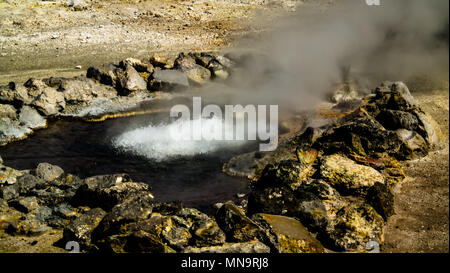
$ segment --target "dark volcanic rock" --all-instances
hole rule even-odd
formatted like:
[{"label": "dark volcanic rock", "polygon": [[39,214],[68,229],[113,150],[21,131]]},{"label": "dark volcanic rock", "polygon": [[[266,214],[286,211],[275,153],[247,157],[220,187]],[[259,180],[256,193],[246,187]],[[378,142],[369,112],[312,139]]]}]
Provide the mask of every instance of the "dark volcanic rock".
[{"label": "dark volcanic rock", "polygon": [[135,193],[144,192],[149,192],[149,185],[142,183],[132,182],[130,177],[125,174],[117,174],[115,175],[104,175],[91,177],[84,179],[83,184],[79,187],[71,201],[74,206],[85,205],[92,207],[100,207],[106,210],[109,210],[117,204]]},{"label": "dark volcanic rock", "polygon": [[245,242],[250,241],[261,238],[263,234],[262,229],[256,223],[246,216],[242,210],[233,203],[234,202],[229,201],[222,205],[218,210],[215,217],[218,224],[227,236],[227,241],[238,242]]},{"label": "dark volcanic rock", "polygon": [[380,183],[376,183],[375,185],[370,188],[366,197],[367,202],[386,220],[394,214],[394,197],[392,193],[386,185]]},{"label": "dark volcanic rock", "polygon": [[148,87],[147,85],[148,90],[157,91],[179,91],[184,90],[189,88],[189,84],[187,76],[183,72],[179,70],[162,70],[156,69],[152,75],[152,78],[148,82]]},{"label": "dark volcanic rock", "polygon": [[106,212],[99,208],[95,208],[76,218],[69,223],[64,229],[63,233],[63,237],[65,241],[76,241],[81,245],[87,247],[91,247],[91,235],[93,231],[98,225],[103,218]]},{"label": "dark volcanic rock", "polygon": [[329,248],[340,251],[354,249],[360,246],[365,246],[366,242],[373,241],[382,242],[383,226],[384,222],[382,217],[370,206],[366,204],[354,203],[344,207],[336,214],[336,218],[328,225],[326,235],[321,235],[321,241]]},{"label": "dark volcanic rock", "polygon": [[295,196],[291,188],[283,187],[276,187],[260,188],[256,187],[249,195],[248,204],[248,212],[250,215],[256,213],[265,213],[283,215],[293,215],[297,212],[300,202]]},{"label": "dark volcanic rock", "polygon": [[255,221],[266,228],[272,237],[274,247],[276,252],[281,253],[324,253],[324,248],[320,242],[298,221],[292,218],[277,215],[263,214],[256,214],[251,218]]},{"label": "dark volcanic rock", "polygon": [[92,78],[98,81],[103,84],[112,86],[115,85],[116,77],[116,71],[118,68],[118,66],[114,64],[110,63],[111,64],[104,65],[100,67],[89,67],[87,71],[86,77],[88,78]]},{"label": "dark volcanic rock", "polygon": [[13,207],[22,212],[27,213],[28,213],[39,208],[38,200],[34,196],[32,197],[23,197],[13,200],[8,203],[10,205],[9,206]]},{"label": "dark volcanic rock", "polygon": [[282,161],[273,165],[271,164],[267,165],[263,171],[261,176],[257,183],[257,187],[278,186],[287,186],[293,188],[293,189],[299,186],[304,180],[312,175],[315,171],[311,165],[305,164],[300,163],[295,161]]}]

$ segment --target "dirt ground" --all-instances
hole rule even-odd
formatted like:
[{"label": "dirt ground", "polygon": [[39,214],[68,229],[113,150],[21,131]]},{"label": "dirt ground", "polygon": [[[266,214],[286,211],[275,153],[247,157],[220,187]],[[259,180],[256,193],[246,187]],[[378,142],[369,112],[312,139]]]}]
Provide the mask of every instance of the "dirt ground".
[{"label": "dirt ground", "polygon": [[426,157],[419,160],[404,163],[404,168],[407,178],[395,188],[395,215],[390,218],[385,229],[385,242],[382,248],[384,252],[419,253],[449,252],[449,91],[447,84],[447,89],[416,93],[413,94],[424,110],[432,116],[439,125],[443,135],[441,147]]},{"label": "dirt ground", "polygon": [[265,0],[222,0],[218,1],[206,0],[112,0],[108,1],[90,0],[82,0],[86,5],[77,10],[67,5],[70,0],[37,1],[32,0],[0,0],[0,85],[12,81],[26,81],[30,76],[39,77],[50,75],[73,76],[83,73],[74,67],[81,65],[83,71],[91,66],[119,60],[128,57],[142,58],[149,56],[151,52],[166,51],[199,51],[218,50],[225,46],[231,46],[236,38],[263,30],[265,26],[253,22],[262,15],[267,23],[283,13],[295,10],[295,4],[303,2],[299,0],[269,1]]},{"label": "dirt ground", "polygon": [[[141,0],[81,1],[87,3],[80,11],[67,6],[66,0],[46,1],[16,0],[0,0],[0,84],[16,81],[22,82],[31,77],[68,76],[84,74],[87,67],[120,60],[126,57],[147,58],[151,52],[164,51],[219,50],[234,43],[238,39],[248,34],[263,31],[270,26],[270,22],[285,13],[293,11],[300,0],[267,1],[263,0],[188,0]],[[395,188],[395,215],[390,218],[385,229],[385,242],[382,248],[383,252],[449,252],[449,91],[447,82],[445,89],[431,91],[426,88],[420,88],[428,91],[412,92],[420,104],[439,124],[444,135],[441,147],[426,158],[405,163],[406,180]],[[32,246],[29,251],[44,250],[45,246],[33,246],[33,240],[24,239],[23,243]],[[266,18],[266,24],[255,24],[255,20],[262,16]],[[74,69],[78,65],[82,66],[82,70]],[[13,242],[3,241],[5,245]],[[47,251],[55,251],[50,247]]]}]

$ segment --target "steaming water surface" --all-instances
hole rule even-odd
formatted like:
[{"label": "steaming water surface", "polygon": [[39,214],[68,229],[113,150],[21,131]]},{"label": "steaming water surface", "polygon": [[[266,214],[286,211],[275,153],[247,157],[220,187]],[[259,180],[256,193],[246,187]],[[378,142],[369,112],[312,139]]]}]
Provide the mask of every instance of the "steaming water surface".
[{"label": "steaming water surface", "polygon": [[[222,119],[216,118],[211,118],[207,119],[203,118],[202,119],[178,121],[168,123],[152,124],[125,132],[114,138],[112,142],[114,147],[118,150],[123,152],[145,157],[146,158],[158,161],[163,161],[173,159],[182,156],[192,156],[214,152],[223,149],[231,149],[244,146],[246,141],[230,141],[220,140],[225,130],[233,130],[233,126],[225,123]],[[194,128],[203,128],[202,133],[203,137],[199,140],[194,140],[193,132]]]},{"label": "steaming water surface", "polygon": [[[187,205],[206,210],[214,203],[229,200],[235,200],[236,193],[243,192],[248,192],[248,180],[227,176],[221,172],[222,165],[235,155],[257,149],[259,143],[212,141],[173,141],[170,136],[169,113],[162,113],[110,120],[100,123],[89,123],[78,121],[56,121],[50,124],[48,128],[37,132],[27,140],[16,142],[0,148],[0,152],[7,166],[19,169],[31,169],[36,167],[39,162],[47,162],[60,166],[68,173],[76,174],[82,178],[95,175],[118,173],[128,173],[135,181],[147,183],[151,186],[156,199],[163,201],[181,201]],[[217,125],[220,120],[210,119],[208,124]]]}]

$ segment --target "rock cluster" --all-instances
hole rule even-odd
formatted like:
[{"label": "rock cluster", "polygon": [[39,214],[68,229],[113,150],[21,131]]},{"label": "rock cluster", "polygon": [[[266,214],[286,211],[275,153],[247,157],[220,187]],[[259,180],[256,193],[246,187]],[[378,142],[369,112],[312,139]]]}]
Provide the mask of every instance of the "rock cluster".
[{"label": "rock cluster", "polygon": [[230,201],[222,205],[214,216],[210,216],[194,208],[188,208],[177,202],[156,202],[147,184],[133,182],[127,174],[104,175],[82,179],[64,172],[60,167],[42,162],[36,169],[17,173],[17,181],[13,183],[3,183],[0,187],[0,201],[1,217],[0,236],[38,236],[49,232],[53,229],[63,229],[63,236],[58,243],[63,245],[70,241],[76,241],[84,252],[144,252],[159,253],[182,252],[220,252],[224,253],[245,252],[261,253],[276,252],[323,252],[324,248],[306,229],[299,221],[291,218],[266,214],[258,214],[251,218],[247,217],[243,210]]},{"label": "rock cluster", "polygon": [[317,233],[317,238],[328,248],[336,251],[363,250],[365,245],[371,241],[382,243],[384,222],[394,213],[393,195],[391,191],[392,185],[402,180],[404,175],[398,160],[409,159],[425,156],[438,142],[439,131],[432,119],[421,110],[405,85],[400,82],[383,84],[374,90],[373,94],[365,98],[357,109],[341,118],[323,130],[308,128],[303,134],[293,137],[290,143],[297,151],[297,160],[286,160],[267,165],[257,181],[253,182],[253,189],[248,198],[248,213],[256,215],[262,213],[278,214],[296,218],[311,231]]},{"label": "rock cluster", "polygon": [[182,53],[174,57],[161,53],[155,53],[149,58],[142,60],[128,58],[117,63],[112,63],[97,67],[89,67],[85,76],[70,78],[53,77],[40,80],[32,78],[23,84],[12,82],[5,86],[0,86],[0,146],[5,145],[11,141],[23,139],[37,129],[46,127],[48,117],[72,117],[88,119],[93,119],[126,111],[131,111],[142,103],[155,99],[154,93],[158,91],[169,92],[177,92],[185,90],[191,87],[201,86],[212,80],[225,80],[231,72],[234,62],[222,55],[215,53]]}]

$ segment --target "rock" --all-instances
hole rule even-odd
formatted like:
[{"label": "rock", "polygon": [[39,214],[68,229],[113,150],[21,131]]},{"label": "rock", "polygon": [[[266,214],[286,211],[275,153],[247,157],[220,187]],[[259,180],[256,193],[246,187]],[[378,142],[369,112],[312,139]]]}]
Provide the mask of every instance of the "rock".
[{"label": "rock", "polygon": [[246,216],[244,212],[232,202],[228,201],[218,210],[215,216],[217,222],[219,226],[225,233],[228,241],[235,242],[246,242],[262,238],[263,232],[261,228],[256,223]]},{"label": "rock", "polygon": [[394,214],[394,197],[392,193],[387,186],[381,183],[375,183],[375,185],[370,188],[366,197],[367,203],[371,205],[383,218],[386,222],[388,218]]},{"label": "rock", "polygon": [[[38,94],[32,104],[35,108],[46,116],[55,115],[60,111],[65,108],[65,102],[63,93],[49,87],[39,88],[40,92],[39,96]],[[35,85],[30,85],[33,86]]]},{"label": "rock", "polygon": [[420,132],[422,136],[427,142],[431,147],[435,146],[440,143],[441,136],[442,134],[438,124],[428,115],[421,111],[416,111],[415,113],[419,121],[420,125],[419,134]]},{"label": "rock", "polygon": [[405,111],[409,111],[415,109],[417,105],[416,101],[411,94],[407,86],[402,82],[397,82],[393,83],[389,82],[384,82],[381,86],[377,87],[374,91],[375,96],[372,101],[372,103],[376,103],[376,107],[380,109],[387,109]]},{"label": "rock", "polygon": [[383,234],[383,218],[370,206],[366,204],[353,203],[344,207],[337,213],[335,220],[330,223],[327,229],[327,235],[322,240],[329,248],[340,251],[354,249],[358,247],[365,246],[367,242],[372,241],[382,242]]},{"label": "rock", "polygon": [[270,248],[262,243],[258,241],[253,242],[237,243],[226,243],[220,246],[210,246],[198,248],[192,247],[188,247],[182,252],[187,253],[270,253]]},{"label": "rock", "polygon": [[321,200],[317,199],[310,200],[303,200],[300,204],[298,212],[298,216],[302,223],[303,224],[308,227],[311,231],[315,232],[319,232],[324,230],[328,224],[328,217],[327,210],[325,206]]},{"label": "rock", "polygon": [[106,212],[100,208],[93,208],[81,216],[76,218],[69,223],[64,229],[63,233],[63,237],[65,241],[77,241],[80,245],[90,247],[91,243],[91,235],[93,231],[98,225],[103,218],[105,216]]},{"label": "rock", "polygon": [[165,242],[171,247],[176,250],[181,250],[185,248],[189,243],[192,237],[188,227],[189,225],[182,219],[177,216],[171,216],[169,219],[169,224],[164,227],[161,231],[160,236],[163,240]]},{"label": "rock", "polygon": [[53,214],[59,218],[68,219],[72,213],[73,213],[74,209],[73,207],[66,203],[58,203],[53,209]]},{"label": "rock", "polygon": [[296,198],[291,188],[283,187],[271,187],[261,188],[257,187],[249,194],[248,203],[248,214],[251,215],[257,213],[264,213],[284,215],[295,215],[298,210],[299,205],[300,201]]},{"label": "rock", "polygon": [[[83,76],[78,77],[70,78],[52,78],[46,79],[48,82],[48,84],[53,84],[56,88],[62,92],[67,105],[85,105],[91,103],[96,100],[112,98],[117,96],[117,91],[107,86],[102,85],[94,81]],[[111,72],[115,77],[115,73]]]},{"label": "rock", "polygon": [[194,66],[183,70],[186,75],[188,79],[190,84],[194,85],[199,86],[203,85],[207,83],[211,76],[211,72],[209,70],[198,65],[194,65]]},{"label": "rock", "polygon": [[273,235],[274,233],[277,244],[277,251],[280,253],[324,253],[324,248],[318,240],[298,221],[292,218],[277,215],[263,214],[256,214],[251,218],[255,221],[268,228]]},{"label": "rock", "polygon": [[14,185],[8,186],[0,186],[0,197],[6,201],[14,199],[18,197],[19,197],[19,192],[18,187],[15,183]]},{"label": "rock", "polygon": [[25,171],[19,171],[15,169],[5,166],[1,166],[2,163],[0,163],[0,185],[6,184],[9,185],[15,184],[17,182],[17,178],[27,172]]},{"label": "rock", "polygon": [[282,161],[273,165],[272,164],[268,164],[263,171],[261,176],[257,183],[257,185],[262,187],[267,186],[287,186],[293,189],[297,188],[305,179],[311,176],[315,172],[314,168],[310,165],[304,164],[298,162],[292,161]]},{"label": "rock", "polygon": [[174,67],[174,63],[175,57],[170,54],[168,54],[159,52],[157,53],[153,53],[151,57],[149,58],[149,62],[154,66],[161,68],[170,69]]},{"label": "rock", "polygon": [[212,219],[207,217],[196,220],[191,228],[191,232],[192,236],[193,244],[198,247],[210,246],[219,245],[225,243],[226,237],[225,233],[221,230],[216,222]]},{"label": "rock", "polygon": [[58,166],[47,163],[39,163],[36,169],[36,175],[46,181],[49,182],[54,180],[61,176],[64,172],[63,169]]},{"label": "rock", "polygon": [[35,236],[43,234],[50,230],[50,227],[49,227],[44,223],[32,216],[27,216],[24,220],[20,220],[17,224],[13,225],[11,225],[8,229],[8,233],[12,235],[18,235]]},{"label": "rock", "polygon": [[47,121],[34,109],[28,106],[23,106],[20,111],[19,117],[19,121],[26,126],[32,129],[43,128],[47,126]]},{"label": "rock", "polygon": [[429,147],[425,140],[417,133],[413,131],[411,131],[404,129],[398,129],[396,132],[399,138],[403,143],[403,147],[402,148],[403,152],[407,157],[408,158],[413,158],[422,157],[428,154]]},{"label": "rock", "polygon": [[205,84],[209,80],[211,76],[211,72],[207,69],[197,64],[196,63],[196,57],[191,54],[186,56],[184,53],[180,53],[176,60],[174,62],[174,68],[182,70],[186,75],[188,79],[190,84],[199,86]]},{"label": "rock", "polygon": [[77,65],[76,67],[75,65],[75,69],[79,69],[78,70],[82,69],[82,66],[81,65]]},{"label": "rock", "polygon": [[46,183],[45,180],[42,179],[38,177],[34,176],[30,174],[25,174],[17,178],[17,184],[18,190],[20,195],[26,195],[32,191],[32,190],[44,188]]},{"label": "rock", "polygon": [[222,80],[226,80],[229,76],[229,72],[228,72],[226,67],[216,60],[213,60],[208,63],[207,67],[211,72],[213,78],[217,78]]},{"label": "rock", "polygon": [[67,0],[67,6],[73,8],[74,11],[79,11],[86,10],[88,8],[88,4],[83,0]]},{"label": "rock", "polygon": [[153,65],[149,62],[142,61],[134,58],[128,58],[122,61],[121,61],[119,65],[123,68],[126,68],[127,65],[131,65],[137,72],[153,73],[154,69]]},{"label": "rock", "polygon": [[34,197],[24,197],[13,200],[8,203],[10,206],[15,208],[20,211],[24,213],[28,213],[35,210],[39,208],[39,206],[37,198],[33,196]]},{"label": "rock", "polygon": [[339,120],[336,124],[325,131],[313,144],[313,148],[324,151],[329,154],[337,153],[356,154],[365,157],[379,158],[386,154],[390,155],[396,158],[402,159],[406,157],[400,149],[403,144],[394,131],[387,130],[363,108],[358,109]]},{"label": "rock", "polygon": [[24,214],[12,208],[7,205],[7,202],[0,200],[0,233],[6,232],[11,233],[15,231],[17,226],[20,221],[20,219],[24,219]]},{"label": "rock", "polygon": [[126,63],[125,69],[123,73],[118,73],[117,76],[117,85],[116,87],[121,95],[129,95],[132,91],[146,90],[147,86],[147,83],[131,65],[127,64]]},{"label": "rock", "polygon": [[98,67],[89,67],[87,71],[86,77],[88,78],[92,78],[98,81],[103,84],[108,85],[114,86],[116,81],[116,71],[120,68],[116,65],[111,63],[109,64]]},{"label": "rock", "polygon": [[32,97],[28,94],[28,90],[24,86],[16,84],[15,82],[11,82],[6,86],[0,86],[0,101],[11,103],[18,102],[20,102],[24,104],[30,104],[32,101]]},{"label": "rock", "polygon": [[17,111],[14,107],[14,106],[7,104],[0,104],[0,117],[6,117],[10,119],[15,119],[17,116],[16,111]]},{"label": "rock", "polygon": [[418,128],[419,124],[418,118],[414,114],[407,112],[396,110],[383,110],[375,117],[386,129],[391,130],[403,129],[410,130],[415,130]]},{"label": "rock", "polygon": [[149,80],[147,88],[153,91],[181,91],[189,88],[189,84],[187,76],[183,72],[179,70],[160,70],[156,69],[152,75],[152,78]]},{"label": "rock", "polygon": [[117,204],[126,199],[135,193],[146,192],[150,196],[152,196],[149,190],[149,185],[142,183],[132,182],[130,177],[125,174],[117,174],[115,175],[103,175],[91,177],[84,179],[82,185],[77,190],[71,202],[74,206],[85,205],[92,207],[100,207],[106,210],[109,210]]},{"label": "rock", "polygon": [[130,223],[137,222],[140,220],[146,220],[151,216],[154,205],[153,196],[148,193],[139,193],[114,206],[108,214],[107,213],[93,233],[94,242],[106,242],[108,236],[120,234],[129,230],[126,226]]},{"label": "rock", "polygon": [[130,234],[125,235],[121,236],[113,236],[109,238],[109,243],[111,247],[111,251],[118,253],[128,252],[131,253],[171,253],[175,252],[174,250],[164,244],[159,238],[152,234],[144,231],[137,231]]},{"label": "rock", "polygon": [[367,190],[377,182],[384,183],[384,177],[377,171],[371,167],[360,165],[349,159],[339,155],[335,154],[323,158],[320,168],[320,172],[321,176],[342,193],[347,194],[363,194],[367,193]]}]

